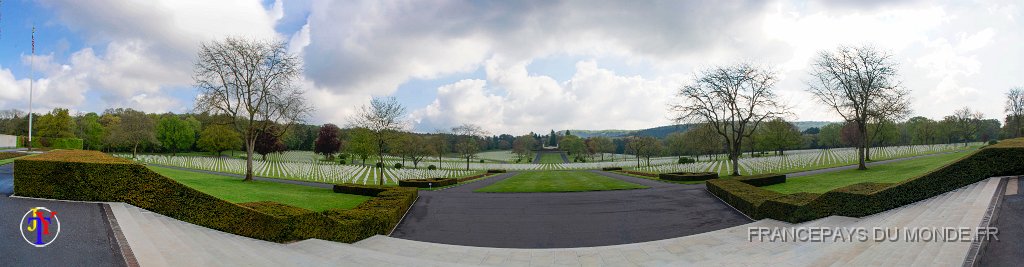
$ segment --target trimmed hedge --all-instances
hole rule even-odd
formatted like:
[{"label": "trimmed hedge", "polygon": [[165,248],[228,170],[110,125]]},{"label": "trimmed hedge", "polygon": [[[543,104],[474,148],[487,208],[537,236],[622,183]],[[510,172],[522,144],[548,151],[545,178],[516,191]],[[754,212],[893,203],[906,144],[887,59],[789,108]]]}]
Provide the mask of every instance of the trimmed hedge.
[{"label": "trimmed hedge", "polygon": [[238,205],[280,218],[285,218],[298,215],[302,215],[310,213],[313,213],[313,211],[272,201],[261,201],[257,202],[238,203]]},{"label": "trimmed hedge", "polygon": [[0,152],[0,160],[4,160],[14,158],[28,155],[31,155],[27,153],[9,152]]},{"label": "trimmed hedge", "polygon": [[734,178],[733,179],[746,183],[753,186],[759,187],[783,183],[786,181],[786,174],[770,174],[764,174],[748,176],[742,176]]},{"label": "trimmed hedge", "polygon": [[288,231],[290,227],[279,218],[231,203],[200,192],[149,170],[142,165],[125,159],[116,158],[97,151],[73,150],[62,150],[16,159],[14,170],[14,184],[15,192],[18,196],[83,201],[124,202],[148,210],[191,223],[222,231],[259,239],[280,242],[289,240]]},{"label": "trimmed hedge", "polygon": [[376,196],[388,189],[384,187],[375,186],[371,185],[351,184],[335,184],[332,189],[333,192],[338,193],[351,194],[355,195],[370,196]]},{"label": "trimmed hedge", "polygon": [[489,169],[485,172],[488,173],[506,173],[507,171],[503,169]]},{"label": "trimmed hedge", "polygon": [[331,210],[315,212],[273,202],[231,203],[203,193],[153,172],[142,165],[125,159],[116,158],[97,151],[73,150],[61,150],[16,160],[14,181],[16,194],[20,196],[85,201],[123,202],[187,222],[230,233],[269,241],[282,242],[312,238],[344,242],[354,242],[378,234],[386,234],[394,227],[416,199],[417,191],[411,188],[395,187],[380,188],[365,186],[336,185],[333,191],[365,195],[374,197],[349,210]]},{"label": "trimmed hedge", "polygon": [[768,218],[795,223],[807,221],[834,215],[860,217],[885,211],[922,200],[972,184],[990,177],[1024,174],[1024,138],[1009,139],[989,146],[923,175],[897,183],[859,183],[832,190],[822,194],[800,193],[786,195],[756,187],[778,182],[780,178],[771,176],[708,180],[706,183],[708,190],[742,212],[755,219]]},{"label": "trimmed hedge", "polygon": [[[64,138],[46,137],[32,136],[32,148],[43,148],[41,147],[57,149],[76,149],[80,150],[84,148],[84,140],[77,138]],[[28,136],[19,136],[17,140],[17,147],[25,147],[28,142]]]},{"label": "trimmed hedge", "polygon": [[756,219],[766,218],[758,213],[758,207],[767,200],[778,198],[783,196],[783,194],[776,192],[759,188],[735,179],[712,179],[705,182],[707,190],[749,217]]},{"label": "trimmed hedge", "polygon": [[456,184],[458,182],[457,179],[451,178],[428,178],[424,179],[417,179],[399,180],[399,186],[408,187],[425,188],[440,187],[452,185]]},{"label": "trimmed hedge", "polygon": [[485,177],[489,175],[490,174],[485,173],[483,174],[481,174],[463,177],[456,178],[457,182],[460,183],[468,181]]},{"label": "trimmed hedge", "polygon": [[703,181],[711,179],[715,179],[719,177],[717,172],[701,172],[697,173],[687,172],[676,172],[672,173],[664,173],[658,174],[658,178],[663,180],[676,181]]},{"label": "trimmed hedge", "polygon": [[619,171],[619,172],[627,174],[642,176],[649,177],[658,177],[658,175],[656,174],[644,172],[643,172],[624,170]]},{"label": "trimmed hedge", "polygon": [[623,169],[620,167],[604,167],[603,166],[602,171],[618,171]]}]

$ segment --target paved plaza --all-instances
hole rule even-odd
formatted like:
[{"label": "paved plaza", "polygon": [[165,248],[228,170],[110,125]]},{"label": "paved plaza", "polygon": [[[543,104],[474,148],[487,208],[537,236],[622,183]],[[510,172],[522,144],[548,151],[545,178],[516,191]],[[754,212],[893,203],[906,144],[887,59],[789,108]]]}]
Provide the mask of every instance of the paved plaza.
[{"label": "paved plaza", "polygon": [[398,238],[448,244],[509,248],[554,248],[595,246],[625,244],[692,235],[726,228],[751,222],[750,220],[706,191],[703,184],[692,185],[674,184],[626,176],[608,172],[592,171],[602,175],[651,187],[646,189],[556,193],[477,193],[472,191],[515,175],[509,173],[445,190],[420,192],[419,199],[392,235]]}]

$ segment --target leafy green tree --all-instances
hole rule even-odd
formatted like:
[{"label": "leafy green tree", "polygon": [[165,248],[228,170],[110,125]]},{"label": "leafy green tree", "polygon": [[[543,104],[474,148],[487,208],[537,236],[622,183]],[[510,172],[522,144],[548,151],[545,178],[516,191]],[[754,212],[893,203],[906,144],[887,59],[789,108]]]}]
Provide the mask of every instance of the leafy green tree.
[{"label": "leafy green tree", "polygon": [[84,115],[79,118],[78,127],[78,135],[83,139],[85,149],[102,150],[103,148],[103,142],[106,132],[103,126],[100,122],[100,115],[91,112]]},{"label": "leafy green tree", "polygon": [[349,153],[359,158],[362,164],[365,164],[369,156],[377,153],[377,145],[373,133],[365,128],[354,128],[349,133],[349,141],[346,148]]},{"label": "leafy green tree", "polygon": [[174,156],[179,150],[187,150],[192,147],[195,141],[195,134],[196,130],[186,121],[173,114],[169,114],[160,119],[156,129],[157,138],[163,146],[171,151]]},{"label": "leafy green tree", "polygon": [[607,137],[599,136],[590,138],[591,142],[591,146],[595,153],[601,153],[601,160],[604,161],[604,157],[605,153],[615,153],[615,145],[613,141]]},{"label": "leafy green tree", "polygon": [[920,116],[916,116],[911,118],[905,123],[911,136],[911,143],[916,145],[933,144],[937,141],[939,126],[937,122],[928,118]]},{"label": "leafy green tree", "polygon": [[74,120],[70,115],[68,109],[58,108],[54,108],[51,112],[46,114],[39,118],[38,122],[36,127],[37,131],[36,135],[44,137],[71,138],[74,138],[76,126]]},{"label": "leafy green tree", "polygon": [[117,112],[116,120],[111,120],[111,124],[107,126],[110,133],[107,137],[109,143],[114,145],[131,146],[133,158],[136,158],[139,145],[152,144],[159,144],[155,134],[155,124],[152,119],[143,112],[130,109],[118,109],[112,112]]},{"label": "leafy green tree", "polygon": [[536,140],[532,136],[528,135],[516,137],[512,145],[512,149],[514,154],[516,154],[519,160],[528,159],[532,151],[536,144]]},{"label": "leafy green tree", "polygon": [[803,142],[799,129],[794,125],[780,118],[775,118],[775,119],[768,121],[758,133],[758,143],[762,145],[763,147],[776,152],[776,154],[783,154],[785,150],[797,148]]},{"label": "leafy green tree", "polygon": [[576,136],[570,135],[565,135],[559,144],[559,149],[566,151],[569,155],[573,156],[574,160],[577,161],[581,160],[586,152],[586,147],[582,139]]},{"label": "leafy green tree", "polygon": [[200,149],[210,152],[216,152],[219,157],[223,151],[241,149],[242,143],[241,135],[231,127],[223,125],[211,125],[202,131],[198,140],[197,145]]},{"label": "leafy green tree", "polygon": [[686,142],[684,132],[674,132],[665,137],[665,143],[667,152],[672,156],[683,156],[686,152]]},{"label": "leafy green tree", "polygon": [[557,146],[558,139],[556,134],[555,131],[551,130],[550,135],[549,133],[547,145],[552,147]]},{"label": "leafy green tree", "polygon": [[820,129],[819,136],[819,142],[823,147],[828,148],[835,148],[843,146],[843,143],[841,137],[841,132],[844,124],[838,123],[831,123],[824,126]]}]

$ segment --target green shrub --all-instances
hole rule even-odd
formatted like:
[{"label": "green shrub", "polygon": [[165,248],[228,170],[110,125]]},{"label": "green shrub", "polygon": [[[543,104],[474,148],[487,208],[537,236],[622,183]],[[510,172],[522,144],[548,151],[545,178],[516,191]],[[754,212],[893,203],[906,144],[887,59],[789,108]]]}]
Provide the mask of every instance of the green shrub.
[{"label": "green shrub", "polygon": [[718,172],[701,172],[697,173],[687,172],[675,172],[673,173],[664,173],[658,174],[658,178],[663,180],[676,181],[703,181],[718,178]]},{"label": "green shrub", "polygon": [[759,187],[783,183],[786,181],[786,174],[770,174],[763,174],[748,176],[743,176],[731,178],[751,185]]},{"label": "green shrub", "polygon": [[[77,138],[60,138],[46,137],[32,136],[32,148],[39,148],[68,149],[78,149],[80,150],[84,148],[84,140]],[[24,136],[19,136],[17,139],[17,147],[25,147],[28,142],[28,137]]]},{"label": "green shrub", "polygon": [[862,183],[850,185],[820,194],[800,193],[786,195],[755,187],[777,183],[785,178],[772,175],[707,180],[706,184],[709,191],[752,218],[770,218],[795,223],[803,222],[833,215],[860,217],[877,213],[912,203],[966,186],[990,177],[1024,174],[1024,138],[1016,138],[991,145],[923,175],[897,183]]},{"label": "green shrub", "polygon": [[485,172],[488,173],[503,173],[507,172],[506,170],[502,169],[489,169]]},{"label": "green shrub", "polygon": [[683,164],[694,163],[697,161],[693,159],[688,157],[680,157],[678,160],[678,164]]},{"label": "green shrub", "polygon": [[16,160],[14,181],[17,194],[21,196],[83,201],[123,202],[187,222],[230,233],[269,241],[282,242],[312,238],[343,242],[354,242],[378,234],[386,234],[394,227],[416,199],[417,191],[411,188],[395,187],[377,187],[357,185],[335,185],[334,192],[350,192],[373,197],[350,210],[331,210],[316,212],[272,202],[231,203],[200,192],[149,170],[142,165],[123,159],[115,158],[97,151],[71,150],[62,150]]},{"label": "green shrub", "polygon": [[431,164],[432,165],[430,165],[426,168],[429,170],[436,170],[437,168],[436,166]]},{"label": "green shrub", "polygon": [[267,214],[272,215],[276,217],[283,218],[311,213],[313,213],[313,211],[272,201],[260,201],[258,202],[254,202],[238,203],[238,205],[245,207]]},{"label": "green shrub", "polygon": [[485,163],[485,160],[484,159],[480,159],[479,162],[480,163]]},{"label": "green shrub", "polygon": [[388,189],[387,187],[383,187],[370,185],[352,184],[335,184],[332,189],[335,193],[351,194],[356,195],[369,196],[374,197]]},{"label": "green shrub", "polygon": [[14,180],[15,192],[18,196],[83,201],[123,202],[187,222],[234,234],[271,241],[288,241],[289,226],[276,217],[231,203],[200,192],[149,170],[142,165],[128,160],[115,158],[97,151],[73,150],[63,150],[16,159]]},{"label": "green shrub", "polygon": [[453,185],[457,183],[457,179],[451,178],[428,178],[424,179],[415,179],[399,180],[399,186],[408,187],[424,188],[441,187]]},{"label": "green shrub", "polygon": [[603,166],[602,171],[615,171],[622,170],[622,168],[620,167],[604,167]]},{"label": "green shrub", "polygon": [[0,160],[4,160],[19,157],[29,155],[28,153],[10,152],[0,152]]},{"label": "green shrub", "polygon": [[396,169],[400,169],[404,166],[400,163],[395,163],[393,167]]},{"label": "green shrub", "polygon": [[485,177],[489,174],[485,173],[483,174],[481,174],[469,176],[464,177],[456,178],[457,182],[460,183],[467,181],[476,179],[480,178]]},{"label": "green shrub", "polygon": [[384,165],[384,163],[382,162],[377,162],[375,165],[376,168],[382,168]]},{"label": "green shrub", "polygon": [[988,145],[993,145],[998,144],[998,141],[996,140],[989,140],[988,143]]},{"label": "green shrub", "polygon": [[344,165],[346,164],[346,160],[344,159],[340,159],[339,162],[339,164]]},{"label": "green shrub", "polygon": [[707,190],[735,208],[741,212],[754,219],[766,218],[758,213],[758,207],[766,201],[784,196],[783,194],[759,188],[734,179],[712,179],[705,182]]},{"label": "green shrub", "polygon": [[628,174],[633,175],[649,177],[658,177],[658,175],[656,174],[636,171],[624,170],[619,171],[619,172]]}]

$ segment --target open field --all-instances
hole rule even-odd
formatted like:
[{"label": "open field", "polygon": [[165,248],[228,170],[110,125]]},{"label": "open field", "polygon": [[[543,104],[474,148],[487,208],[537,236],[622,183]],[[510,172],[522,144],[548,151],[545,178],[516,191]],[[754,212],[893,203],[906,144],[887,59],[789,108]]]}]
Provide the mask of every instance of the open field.
[{"label": "open field", "polygon": [[645,186],[631,183],[593,173],[581,171],[551,171],[547,172],[524,172],[486,187],[474,191],[477,192],[502,192],[506,193],[517,192],[568,192],[591,191],[618,190],[648,188]]},{"label": "open field", "polygon": [[173,169],[154,166],[147,166],[153,171],[193,188],[221,199],[236,203],[263,201],[273,201],[314,211],[320,211],[332,209],[351,209],[371,197],[364,196],[335,193],[330,189],[298,185],[261,181],[242,182],[239,178],[233,177]]},{"label": "open field", "polygon": [[766,189],[788,194],[800,192],[821,193],[834,189],[849,185],[866,182],[881,183],[897,183],[924,174],[970,154],[973,150],[966,150],[957,152],[927,157],[918,158],[872,166],[865,170],[859,170],[853,169],[798,177],[790,178],[784,183],[761,187]]}]

